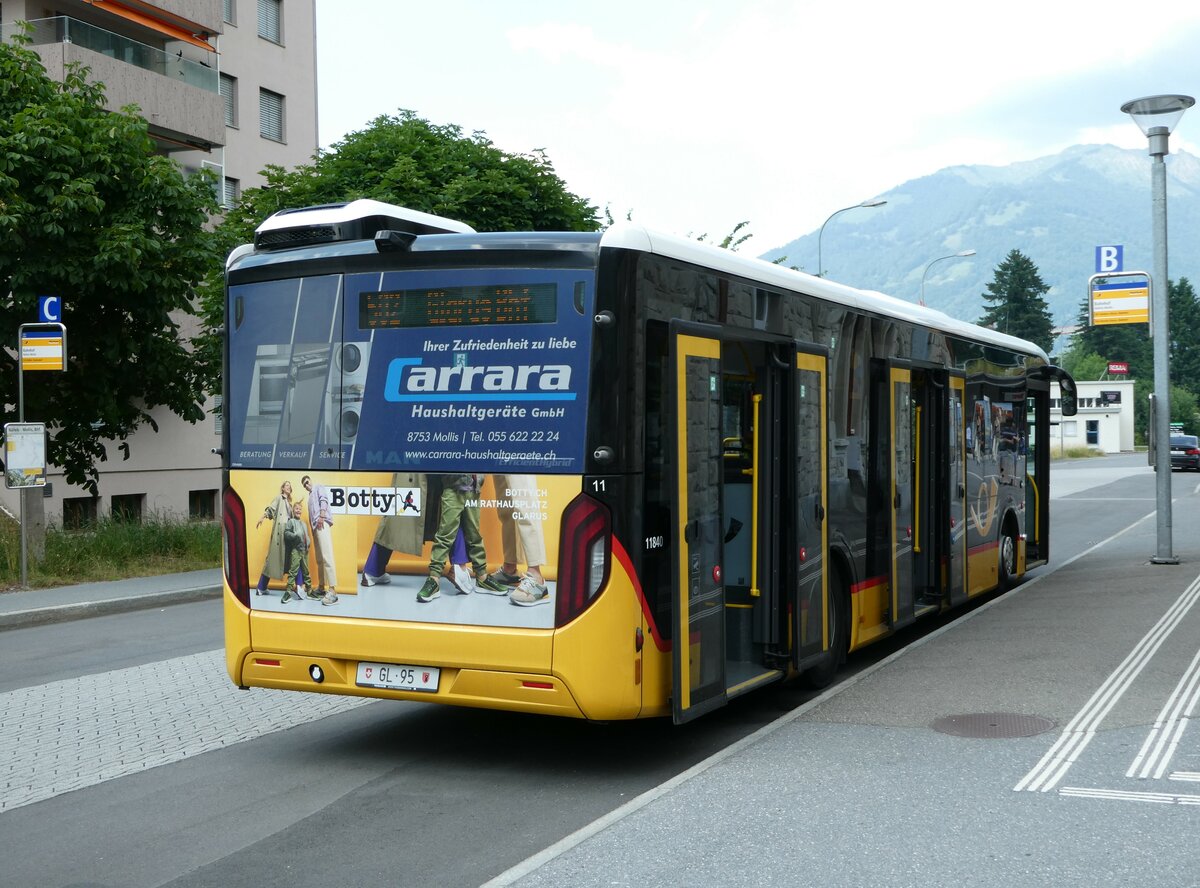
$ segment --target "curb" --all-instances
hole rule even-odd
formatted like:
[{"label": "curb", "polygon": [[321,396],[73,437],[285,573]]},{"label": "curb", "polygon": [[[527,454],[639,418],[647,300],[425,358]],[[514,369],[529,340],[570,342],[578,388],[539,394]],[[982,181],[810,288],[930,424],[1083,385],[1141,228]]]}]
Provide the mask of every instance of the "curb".
[{"label": "curb", "polygon": [[203,586],[186,589],[151,593],[142,595],[28,609],[0,615],[0,631],[62,622],[165,606],[219,598],[223,591],[223,586]]}]

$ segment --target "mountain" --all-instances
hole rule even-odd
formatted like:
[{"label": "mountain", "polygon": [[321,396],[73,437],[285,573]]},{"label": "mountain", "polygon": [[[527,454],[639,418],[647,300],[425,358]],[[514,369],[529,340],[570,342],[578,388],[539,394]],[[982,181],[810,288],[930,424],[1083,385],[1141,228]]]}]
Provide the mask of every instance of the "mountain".
[{"label": "mountain", "polygon": [[[1153,271],[1151,212],[1151,159],[1145,150],[1122,149],[1108,145],[1073,146],[1059,154],[1002,167],[954,166],[903,184],[882,195],[887,205],[843,213],[827,225],[821,244],[821,261],[827,277],[861,288],[875,290],[918,302],[923,276],[930,261],[972,248],[974,257],[946,259],[930,267],[924,285],[925,304],[972,323],[982,316],[987,285],[1010,250],[1018,249],[1036,264],[1043,280],[1051,288],[1046,297],[1056,325],[1074,324],[1095,267],[1095,247],[1103,245],[1124,245],[1124,270]],[[1200,285],[1200,159],[1181,151],[1166,157],[1169,273],[1173,281],[1185,276]],[[763,255],[812,272],[817,267],[818,233],[813,231]]]}]

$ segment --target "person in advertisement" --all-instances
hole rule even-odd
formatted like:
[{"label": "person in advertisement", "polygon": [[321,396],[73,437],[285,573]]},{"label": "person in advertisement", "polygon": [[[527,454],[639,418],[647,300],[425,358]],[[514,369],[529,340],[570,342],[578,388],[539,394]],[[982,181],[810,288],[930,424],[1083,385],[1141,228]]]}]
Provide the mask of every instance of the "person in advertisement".
[{"label": "person in advertisement", "polygon": [[476,590],[502,594],[508,589],[494,582],[488,575],[486,555],[480,525],[479,495],[482,488],[483,476],[476,474],[459,473],[442,475],[443,484],[439,502],[439,515],[430,558],[429,575],[416,595],[417,603],[428,603],[440,596],[440,581],[457,534],[461,528],[467,548],[467,554],[473,568]]},{"label": "person in advertisement", "polygon": [[281,599],[281,603],[286,603],[292,599],[300,600],[303,594],[298,587],[297,581],[302,565],[307,559],[309,544],[307,530],[302,519],[302,504],[298,502],[293,505],[292,515],[284,524],[283,534],[286,554],[287,585]]},{"label": "person in advertisement", "polygon": [[328,491],[323,485],[313,482],[310,476],[306,475],[301,478],[301,484],[308,493],[307,501],[310,525],[312,530],[312,543],[317,565],[317,583],[314,589],[311,584],[307,594],[310,599],[320,600],[323,605],[331,605],[337,603],[336,586],[336,571],[334,559],[332,527],[333,522],[330,508]]},{"label": "person in advertisement", "polygon": [[412,490],[420,490],[422,504],[428,501],[428,484],[424,474],[397,472],[392,475],[392,486],[399,488],[407,488],[409,492],[399,515],[387,515],[380,520],[372,546],[365,561],[360,584],[365,587],[391,584],[391,578],[387,573],[387,566],[393,552],[398,551],[413,555],[420,555],[423,550],[424,538],[424,522],[405,515],[409,510],[419,517],[419,512],[413,504]]},{"label": "person in advertisement", "polygon": [[[536,480],[533,475],[511,474],[495,474],[493,480],[497,499],[501,501],[522,500],[525,508],[518,508],[511,502],[497,509],[497,515],[500,521],[504,563],[488,577],[493,582],[510,588],[509,597],[511,604],[528,607],[549,602],[549,591],[540,568],[546,560],[542,522],[528,502],[536,497]],[[527,568],[523,576],[518,573],[519,552],[518,543],[525,556]]]},{"label": "person in advertisement", "polygon": [[[287,566],[284,536],[284,527],[292,515],[293,510],[291,482],[285,480],[280,487],[280,492],[264,510],[263,514],[255,525],[256,529],[266,520],[270,519],[273,523],[264,566],[255,590],[256,595],[266,595],[269,580],[285,577]],[[304,583],[302,573],[298,581]]]}]

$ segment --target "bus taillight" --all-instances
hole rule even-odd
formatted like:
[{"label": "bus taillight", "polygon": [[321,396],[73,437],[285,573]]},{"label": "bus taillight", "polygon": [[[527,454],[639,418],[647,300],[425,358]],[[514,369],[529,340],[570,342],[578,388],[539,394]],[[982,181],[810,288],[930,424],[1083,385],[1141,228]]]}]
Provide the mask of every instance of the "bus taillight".
[{"label": "bus taillight", "polygon": [[560,545],[560,558],[556,596],[556,626],[566,625],[589,606],[607,579],[611,557],[611,517],[607,508],[599,502],[581,493],[564,509]]},{"label": "bus taillight", "polygon": [[249,584],[247,570],[245,519],[244,503],[232,488],[226,488],[223,495],[222,512],[223,538],[223,564],[226,582],[236,599],[248,608],[250,604],[249,599]]}]

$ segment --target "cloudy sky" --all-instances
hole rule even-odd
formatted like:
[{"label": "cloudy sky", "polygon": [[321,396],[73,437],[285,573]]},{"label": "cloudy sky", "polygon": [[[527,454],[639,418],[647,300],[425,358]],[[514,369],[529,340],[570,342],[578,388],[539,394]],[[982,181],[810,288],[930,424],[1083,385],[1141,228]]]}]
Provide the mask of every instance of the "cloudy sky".
[{"label": "cloudy sky", "polygon": [[[742,249],[757,254],[818,228],[831,213],[936,170],[959,164],[1002,165],[1055,153],[1072,144],[1105,143],[1144,149],[1147,140],[1119,107],[1130,98],[1174,92],[1200,96],[1200,1],[1012,0],[1004,4],[919,0],[909,2],[814,0],[610,0],[586,3],[569,0],[317,0],[320,141],[326,147],[380,115],[407,108],[432,122],[483,131],[500,147],[513,153],[544,149],[570,190],[613,213],[671,233],[721,237],[745,219],[755,237]],[[1200,154],[1200,109],[1193,109],[1177,126],[1170,148]]]}]

